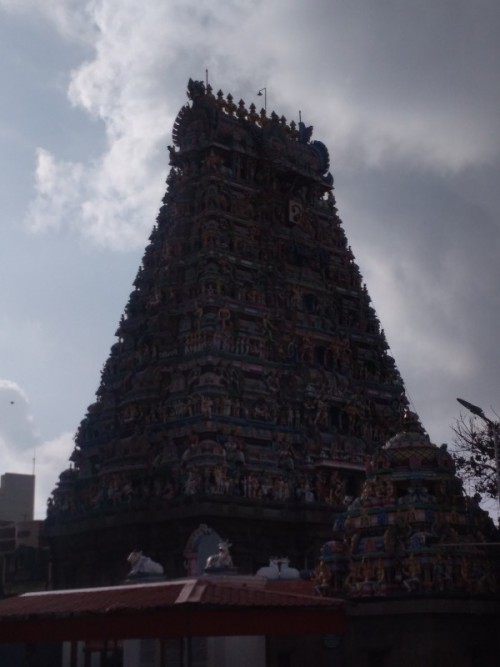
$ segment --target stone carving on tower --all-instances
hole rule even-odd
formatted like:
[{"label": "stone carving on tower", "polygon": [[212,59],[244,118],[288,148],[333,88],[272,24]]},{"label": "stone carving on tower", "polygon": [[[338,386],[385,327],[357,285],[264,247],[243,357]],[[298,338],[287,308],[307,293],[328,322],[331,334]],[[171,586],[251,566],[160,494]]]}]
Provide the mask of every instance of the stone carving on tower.
[{"label": "stone carving on tower", "polygon": [[[189,103],[180,110],[174,125],[166,193],[109,356],[103,368],[95,402],[89,407],[76,435],[71,468],[63,472],[49,502],[47,528],[56,555],[67,538],[90,531],[99,534],[101,515],[119,517],[124,527],[133,514],[134,522],[166,521],[189,505],[190,511],[204,501],[203,516],[197,516],[186,535],[223,503],[250,508],[286,508],[303,523],[327,530],[331,524],[331,509],[342,509],[345,498],[357,496],[364,476],[365,458],[396,433],[405,401],[404,388],[337,213],[327,147],[311,137],[313,128],[238,102],[202,83],[189,80]],[[142,543],[165,561],[168,539]],[[303,547],[274,543],[271,552],[295,554]],[[292,542],[303,528],[289,526],[281,535]],[[216,530],[241,542],[221,521]]]}]

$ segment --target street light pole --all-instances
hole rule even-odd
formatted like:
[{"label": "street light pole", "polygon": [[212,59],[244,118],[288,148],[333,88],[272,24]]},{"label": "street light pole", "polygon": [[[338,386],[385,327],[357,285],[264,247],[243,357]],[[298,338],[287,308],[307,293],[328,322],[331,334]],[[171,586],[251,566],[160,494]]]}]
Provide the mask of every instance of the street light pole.
[{"label": "street light pole", "polygon": [[473,414],[481,419],[488,425],[491,430],[493,438],[495,463],[496,469],[496,482],[497,500],[499,507],[499,513],[500,511],[500,464],[499,441],[499,423],[493,421],[486,416],[481,408],[464,400],[464,399],[457,398],[458,402]]},{"label": "street light pole", "polygon": [[267,87],[263,87],[265,88],[260,89],[257,94],[258,96],[262,96],[264,93],[264,108],[267,114]]}]

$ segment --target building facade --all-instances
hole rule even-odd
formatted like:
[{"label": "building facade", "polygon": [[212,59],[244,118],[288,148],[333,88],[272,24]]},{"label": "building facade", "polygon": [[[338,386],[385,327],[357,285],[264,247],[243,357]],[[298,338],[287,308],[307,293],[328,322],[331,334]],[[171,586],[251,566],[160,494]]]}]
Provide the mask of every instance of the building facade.
[{"label": "building facade", "polygon": [[16,473],[4,473],[0,478],[0,521],[32,521],[34,517],[34,504],[35,476],[33,475]]}]

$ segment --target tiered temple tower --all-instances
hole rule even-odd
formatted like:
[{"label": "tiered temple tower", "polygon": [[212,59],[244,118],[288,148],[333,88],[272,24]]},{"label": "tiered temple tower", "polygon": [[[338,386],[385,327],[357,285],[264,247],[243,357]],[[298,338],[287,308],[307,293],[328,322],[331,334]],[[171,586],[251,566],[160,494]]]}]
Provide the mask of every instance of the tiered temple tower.
[{"label": "tiered temple tower", "polygon": [[54,560],[55,586],[114,582],[125,572],[124,555],[136,546],[163,563],[169,577],[193,572],[192,553],[201,535],[214,533],[233,542],[233,558],[243,571],[255,571],[273,556],[288,556],[295,567],[313,567],[322,543],[330,539],[334,515],[343,509],[346,498],[358,496],[364,478],[365,458],[399,430],[402,410],[407,404],[402,383],[336,211],[327,150],[323,143],[311,140],[312,128],[234,101],[199,82],[189,81],[189,101],[175,121],[166,194],[109,357],[103,368],[97,395],[77,431],[71,467],[63,472],[48,506],[47,532]]}]

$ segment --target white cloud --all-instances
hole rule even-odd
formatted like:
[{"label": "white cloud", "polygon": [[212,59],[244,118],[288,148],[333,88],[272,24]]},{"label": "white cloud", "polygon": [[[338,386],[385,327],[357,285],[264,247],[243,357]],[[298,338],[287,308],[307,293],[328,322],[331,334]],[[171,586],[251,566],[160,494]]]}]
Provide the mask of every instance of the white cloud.
[{"label": "white cloud", "polygon": [[[94,56],[72,72],[68,94],[70,102],[103,122],[107,143],[99,158],[88,163],[68,162],[39,149],[35,200],[29,210],[30,225],[41,231],[69,223],[94,243],[120,249],[142,245],[151,227],[163,193],[167,159],[165,149],[175,114],[183,102],[182,92],[189,76],[202,78],[206,67],[225,90],[267,86],[270,109],[277,98],[292,111],[301,102],[307,119],[318,125],[317,138],[326,142],[346,164],[366,164],[377,167],[403,160],[436,171],[453,172],[494,159],[500,148],[492,131],[495,115],[477,118],[477,106],[468,98],[467,83],[483,86],[479,92],[486,94],[490,81],[477,82],[477,76],[462,65],[461,50],[474,48],[478,67],[486,56],[481,54],[481,38],[489,45],[490,35],[470,33],[468,45],[439,30],[449,13],[444,3],[430,3],[429,12],[412,10],[411,16],[384,7],[374,12],[367,3],[359,12],[348,11],[341,0],[306,7],[297,0],[277,0],[271,3],[228,0],[215,6],[207,0],[178,0],[144,3],[133,0],[96,0],[84,4],[61,2],[45,3],[42,11],[65,36],[81,31],[93,42]],[[440,89],[443,73],[450,79],[450,90]],[[19,5],[26,10],[38,3],[26,0]],[[457,20],[471,20],[464,9]],[[428,41],[428,49],[422,49],[422,39]],[[13,7],[13,3],[2,0],[4,7]]]},{"label": "white cloud", "polygon": [[51,228],[59,228],[64,221],[72,221],[78,216],[79,203],[82,197],[82,189],[85,190],[85,170],[82,164],[67,162],[57,159],[46,150],[39,148],[37,152],[36,179],[35,183],[37,194],[35,201],[30,204],[27,214],[27,220],[31,229],[36,232],[45,231]]},{"label": "white cloud", "polygon": [[[103,121],[107,139],[106,149],[97,161],[85,164],[69,164],[53,160],[60,187],[56,191],[43,177],[43,169],[37,180],[37,196],[32,209],[40,211],[36,218],[39,228],[52,226],[54,219],[71,220],[78,224],[81,233],[96,243],[118,249],[141,246],[151,228],[163,194],[167,163],[166,146],[175,115],[185,99],[182,94],[187,80],[191,62],[195,63],[192,69],[202,73],[201,54],[205,47],[217,47],[226,27],[232,29],[235,20],[249,3],[228,2],[222,14],[210,2],[179,1],[146,5],[134,1],[122,2],[96,2],[88,7],[97,28],[94,59],[84,63],[72,73],[68,95],[71,103]],[[165,94],[168,81],[175,81],[177,99],[171,104]],[[77,179],[81,186],[75,197],[69,196]],[[64,172],[69,182],[65,183]]]},{"label": "white cloud", "polygon": [[0,379],[0,392],[4,395],[4,399],[7,398],[11,400],[18,399],[20,398],[23,402],[27,403],[27,397],[25,393],[19,385],[15,382],[8,380],[4,379]]},{"label": "white cloud", "polygon": [[24,452],[34,447],[38,441],[38,439],[29,409],[29,403],[26,395],[20,386],[16,383],[8,380],[0,379],[0,438],[17,452]]},{"label": "white cloud", "polygon": [[86,2],[82,0],[53,0],[41,2],[37,0],[0,0],[0,9],[13,13],[28,15],[36,21],[41,17],[49,22],[67,39],[90,42],[94,37],[96,28],[91,19],[93,1]]}]

